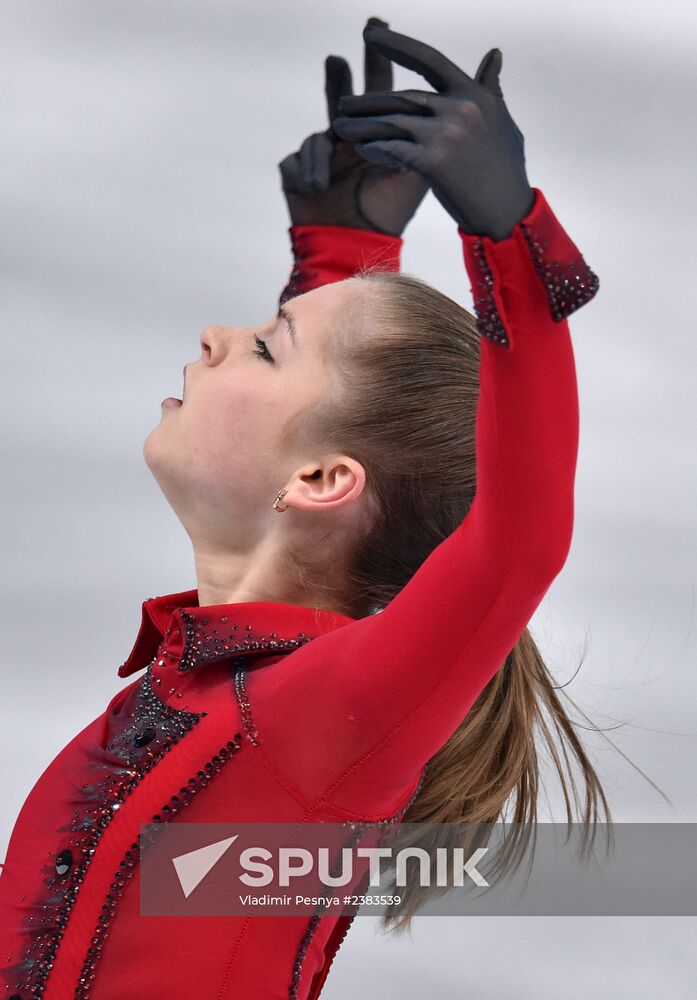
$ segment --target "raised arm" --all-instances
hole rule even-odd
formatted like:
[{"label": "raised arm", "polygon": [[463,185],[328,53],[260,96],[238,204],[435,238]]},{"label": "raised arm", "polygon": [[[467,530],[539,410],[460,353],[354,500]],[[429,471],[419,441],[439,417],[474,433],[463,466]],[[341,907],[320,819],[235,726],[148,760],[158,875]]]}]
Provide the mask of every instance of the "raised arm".
[{"label": "raised arm", "polygon": [[[465,520],[431,554],[410,581],[381,613],[358,620],[319,638],[294,654],[293,670],[277,672],[270,696],[284,709],[280,728],[276,723],[278,761],[311,752],[318,728],[327,730],[327,760],[316,763],[317,797],[349,811],[365,803],[371,787],[383,789],[388,774],[397,806],[414,786],[419,770],[448,739],[515,644],[566,559],[572,537],[574,481],[578,442],[578,400],[573,352],[566,317],[594,295],[599,283],[554,215],[540,189],[529,187],[522,162],[522,135],[516,162],[504,162],[519,133],[499,104],[483,99],[467,76],[468,108],[442,101],[436,115],[460,114],[462,146],[432,160],[451,167],[453,180],[433,172],[434,190],[444,203],[454,204],[481,337],[480,388],[476,424],[477,493]],[[416,142],[380,140],[381,119],[364,117],[355,125],[337,124],[344,135],[372,137],[366,155],[414,156]],[[494,196],[490,203],[465,183],[488,158]],[[377,116],[390,113],[391,94],[346,101],[349,107],[370,104]],[[480,72],[493,97],[499,60],[491,54]],[[411,40],[385,31],[388,44],[417,59]],[[457,135],[456,128],[419,116],[419,126],[432,125],[433,135]],[[483,129],[471,106],[477,98],[492,115]],[[441,91],[436,97],[446,96],[444,75],[452,66],[438,54]],[[307,736],[294,710],[301,703],[303,717],[316,720]],[[260,712],[279,712],[272,702],[258,706]],[[494,177],[500,180],[506,197],[497,198]],[[484,150],[480,136],[486,131],[490,145]],[[468,145],[474,127],[478,140]],[[419,149],[429,152],[428,140]]]}]

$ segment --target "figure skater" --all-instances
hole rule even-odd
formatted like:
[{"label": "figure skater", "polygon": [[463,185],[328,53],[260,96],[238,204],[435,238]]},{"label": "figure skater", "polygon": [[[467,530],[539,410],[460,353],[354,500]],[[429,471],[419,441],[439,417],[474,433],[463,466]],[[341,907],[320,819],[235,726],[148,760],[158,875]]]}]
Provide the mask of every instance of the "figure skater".
[{"label": "figure skater", "polygon": [[[534,825],[538,787],[538,729],[553,752],[569,811],[571,804],[552,730],[568,745],[585,778],[584,825],[596,824],[605,796],[528,629],[528,622],[564,564],[571,544],[578,435],[578,396],[568,316],[595,296],[599,281],[526,173],[523,135],[510,116],[500,88],[501,52],[492,48],[472,77],[439,52],[372,19],[366,27],[366,91],[353,96],[349,66],[337,56],[326,60],[329,129],[311,136],[279,166],[290,211],[294,264],[277,312],[252,327],[210,326],[201,334],[199,360],[186,366],[182,400],[169,398],[144,446],[144,458],[194,546],[197,588],[145,600],[135,646],[118,673],[131,681],[55,758],[30,793],[16,821],[0,883],[5,994],[11,1000],[186,998],[229,1000],[316,999],[353,916],[150,917],[139,914],[139,826],[154,822],[496,822],[515,797],[514,822]],[[474,315],[426,283],[398,272],[403,232],[429,186],[455,225],[473,295]],[[433,89],[392,92],[392,61],[420,74]]]}]

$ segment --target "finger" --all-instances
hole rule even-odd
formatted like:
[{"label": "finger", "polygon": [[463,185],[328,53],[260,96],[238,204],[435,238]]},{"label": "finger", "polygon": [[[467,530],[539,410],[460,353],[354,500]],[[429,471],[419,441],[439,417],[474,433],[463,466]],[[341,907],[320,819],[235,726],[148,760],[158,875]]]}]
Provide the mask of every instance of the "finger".
[{"label": "finger", "polygon": [[366,44],[374,48],[395,62],[422,75],[437,91],[444,92],[457,87],[461,89],[468,84],[472,85],[474,81],[457,66],[436,49],[408,36],[397,33],[387,28],[372,27],[366,26],[363,33]]},{"label": "finger", "polygon": [[[380,91],[391,91],[393,86],[393,75],[392,62],[373,47],[366,44],[364,54],[364,68],[365,92]],[[388,23],[376,17],[370,17],[366,26],[388,28]]]},{"label": "finger", "polygon": [[400,140],[389,140],[385,141],[356,144],[355,148],[364,158],[370,162],[395,168],[405,168],[419,172],[418,161],[418,147],[416,143]]},{"label": "finger", "polygon": [[298,191],[302,186],[300,163],[298,153],[294,152],[283,159],[278,165],[281,176],[283,190],[288,191]]},{"label": "finger", "polygon": [[404,115],[393,115],[386,117],[346,118],[336,118],[334,125],[335,130],[340,137],[350,142],[366,142],[385,139],[404,139],[412,141],[417,137],[414,130],[415,120],[414,116]]},{"label": "finger", "polygon": [[318,193],[326,189],[329,182],[329,163],[332,151],[332,145],[325,133],[313,133],[304,141],[298,153],[300,164],[302,189],[308,193]]},{"label": "finger", "polygon": [[499,49],[493,48],[483,58],[478,68],[474,77],[475,82],[483,86],[496,96],[503,97],[499,81],[499,76],[502,64],[502,54]]},{"label": "finger", "polygon": [[338,102],[342,96],[353,94],[351,70],[346,60],[342,56],[330,55],[325,59],[325,92],[327,101],[328,117],[330,125],[338,114]]},{"label": "finger", "polygon": [[315,144],[315,152],[314,189],[318,192],[322,192],[327,190],[330,184],[330,170],[331,158],[334,151],[335,145],[326,133],[322,133],[317,136]]},{"label": "finger", "polygon": [[404,112],[426,115],[431,115],[436,113],[438,102],[443,100],[439,95],[428,92],[415,90],[378,92],[362,95],[353,95],[342,98],[339,102],[339,112],[341,116],[354,115],[389,114]]}]

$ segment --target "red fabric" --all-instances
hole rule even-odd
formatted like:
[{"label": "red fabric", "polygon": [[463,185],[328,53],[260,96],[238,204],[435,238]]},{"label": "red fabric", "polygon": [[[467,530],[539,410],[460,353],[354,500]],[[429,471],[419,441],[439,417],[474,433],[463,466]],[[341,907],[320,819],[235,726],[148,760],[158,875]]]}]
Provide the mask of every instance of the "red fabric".
[{"label": "red fabric", "polygon": [[[573,351],[567,323],[552,318],[548,293],[522,224],[499,243],[460,233],[466,267],[474,289],[482,279],[482,249],[509,346],[482,338],[476,434],[478,492],[464,522],[436,548],[407,585],[382,613],[357,620],[330,612],[283,603],[249,602],[200,608],[195,589],[145,601],[135,647],[118,673],[124,678],[147,666],[54,760],[29,795],[15,824],[0,885],[0,922],[4,937],[0,956],[8,995],[119,1000],[125,996],[215,998],[219,1000],[316,999],[350,919],[327,915],[309,935],[309,917],[140,917],[137,877],[115,882],[115,872],[129,872],[140,824],[158,817],[193,822],[376,820],[401,815],[417,787],[424,766],[451,735],[512,648],[567,558],[572,535],[574,480],[578,439],[578,403]],[[359,232],[298,226],[293,243],[305,247],[304,265],[314,284],[349,276],[363,262]],[[544,227],[547,259],[586,265],[538,190],[525,226]],[[68,848],[75,854],[72,869],[62,876],[55,872],[56,855]],[[146,746],[133,747],[148,720],[156,734]],[[140,701],[148,692],[156,709],[151,719]],[[375,234],[364,233],[368,256],[375,249]],[[55,937],[61,910],[66,913],[63,937]],[[190,781],[199,782],[197,794],[184,794]],[[87,855],[89,837],[97,838],[93,855]],[[105,911],[108,938],[100,937]],[[401,241],[392,240],[393,263]]]},{"label": "red fabric", "polygon": [[280,297],[281,304],[291,298],[326,284],[345,279],[363,268],[385,271],[399,271],[401,250],[403,242],[402,238],[350,227],[306,225],[289,227],[289,233],[294,261],[288,282]]}]

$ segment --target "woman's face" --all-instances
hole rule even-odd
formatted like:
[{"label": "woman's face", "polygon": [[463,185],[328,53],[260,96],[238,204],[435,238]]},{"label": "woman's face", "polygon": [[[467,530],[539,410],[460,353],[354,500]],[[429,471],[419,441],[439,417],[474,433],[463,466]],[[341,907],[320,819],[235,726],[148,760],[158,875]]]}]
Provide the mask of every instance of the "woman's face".
[{"label": "woman's face", "polygon": [[231,512],[239,527],[254,528],[262,508],[277,517],[271,506],[276,494],[305,462],[311,466],[317,455],[299,450],[291,453],[281,437],[288,422],[331,391],[333,379],[331,339],[342,327],[352,299],[358,292],[355,280],[329,284],[288,301],[274,318],[258,327],[210,326],[201,334],[201,357],[185,368],[185,385],[181,403],[162,404],[160,422],[146,438],[143,450],[145,461],[186,528],[200,528],[201,523],[230,527]]}]

